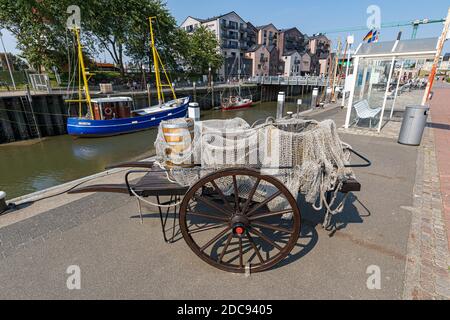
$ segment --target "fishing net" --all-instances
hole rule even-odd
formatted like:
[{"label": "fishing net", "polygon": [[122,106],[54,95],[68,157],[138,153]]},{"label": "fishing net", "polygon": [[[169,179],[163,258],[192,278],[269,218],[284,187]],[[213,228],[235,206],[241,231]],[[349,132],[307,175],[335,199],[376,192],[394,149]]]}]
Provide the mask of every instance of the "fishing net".
[{"label": "fishing net", "polygon": [[[174,153],[166,152],[174,146],[168,145],[163,129],[165,125],[186,124],[187,119],[176,119],[161,123],[155,145],[159,164],[166,168],[168,163],[175,165],[169,168],[169,178],[184,186],[192,186],[202,177],[217,170],[232,167],[259,168],[262,174],[270,175],[279,179],[296,199],[300,191],[305,196],[305,200],[318,210],[322,209],[326,192],[339,189],[342,182],[349,178],[353,178],[353,172],[344,166],[350,162],[350,153],[343,148],[347,145],[339,139],[335,123],[330,120],[321,122],[298,119],[269,120],[262,124],[251,126],[243,119],[237,118],[228,120],[215,120],[196,122],[194,126],[194,134],[185,134],[183,141],[184,147],[182,152]],[[259,202],[263,201],[278,191],[272,184],[260,182],[252,200]],[[237,176],[239,195],[244,198],[248,196],[256,182],[254,178],[246,176]],[[231,177],[218,179],[217,184],[224,194],[230,197],[234,192],[234,185]],[[283,210],[289,205],[285,197],[277,197],[268,204],[270,210]],[[187,163],[200,165],[192,168],[181,167],[176,165],[186,165]],[[324,203],[330,213],[331,203]]]}]

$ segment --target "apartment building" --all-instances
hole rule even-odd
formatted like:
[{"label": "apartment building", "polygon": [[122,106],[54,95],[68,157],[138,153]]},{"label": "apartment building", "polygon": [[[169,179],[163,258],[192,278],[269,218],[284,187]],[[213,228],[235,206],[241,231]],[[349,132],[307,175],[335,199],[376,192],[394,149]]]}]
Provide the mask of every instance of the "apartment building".
[{"label": "apartment building", "polygon": [[[235,11],[225,14],[206,19],[195,18],[190,16],[182,23],[180,27],[190,33],[194,32],[198,27],[203,26],[212,31],[216,36],[220,45],[220,50],[224,58],[224,66],[217,72],[221,80],[233,78],[261,75],[274,75],[324,74],[328,68],[331,42],[325,35],[320,34],[309,37],[296,28],[279,29],[271,23],[266,25],[256,26],[240,17]],[[261,63],[261,54],[268,55],[268,62]]]},{"label": "apartment building", "polygon": [[316,75],[325,75],[328,73],[328,69],[331,62],[330,59],[331,46],[331,42],[325,35],[321,34],[317,34],[309,38],[309,42],[308,49],[311,55],[311,74]]},{"label": "apartment building", "polygon": [[239,75],[238,60],[241,59],[241,75],[243,76],[252,74],[252,70],[249,70],[249,66],[253,64],[249,61],[244,61],[245,57],[245,53],[250,47],[254,45],[257,37],[257,31],[255,27],[241,18],[236,12],[233,11],[226,14],[221,15],[206,19],[195,18],[190,16],[182,23],[180,27],[190,33],[194,32],[198,27],[202,26],[210,30],[215,34],[220,45],[220,50],[224,58],[224,64],[221,70],[216,71],[220,77],[226,79],[230,77],[235,77]]},{"label": "apartment building", "polygon": [[245,54],[246,58],[252,61],[252,76],[270,76],[270,53],[268,49],[265,45],[258,44],[251,47]]}]

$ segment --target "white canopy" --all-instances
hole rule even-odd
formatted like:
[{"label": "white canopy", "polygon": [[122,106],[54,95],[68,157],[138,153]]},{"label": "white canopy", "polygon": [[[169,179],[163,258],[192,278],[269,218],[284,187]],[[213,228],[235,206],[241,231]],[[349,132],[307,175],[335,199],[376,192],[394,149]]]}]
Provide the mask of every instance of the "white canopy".
[{"label": "white canopy", "polygon": [[[372,43],[366,43],[360,44],[353,56],[354,62],[353,75],[349,76],[350,86],[350,98],[348,104],[345,128],[349,128],[351,120],[352,109],[354,108],[355,97],[355,89],[359,78],[361,78],[361,73],[367,71],[359,72],[361,61],[382,61],[391,60],[389,74],[387,74],[387,81],[381,114],[381,120],[378,126],[378,132],[381,131],[383,119],[385,111],[392,79],[394,71],[396,58],[404,60],[409,58],[414,59],[424,59],[433,58],[437,51],[438,38],[425,38],[423,39],[400,40]],[[397,97],[397,92],[396,92],[393,105],[394,104]],[[390,115],[392,115],[393,108]],[[364,73],[363,78],[366,76]],[[398,84],[397,89],[398,92]]]}]

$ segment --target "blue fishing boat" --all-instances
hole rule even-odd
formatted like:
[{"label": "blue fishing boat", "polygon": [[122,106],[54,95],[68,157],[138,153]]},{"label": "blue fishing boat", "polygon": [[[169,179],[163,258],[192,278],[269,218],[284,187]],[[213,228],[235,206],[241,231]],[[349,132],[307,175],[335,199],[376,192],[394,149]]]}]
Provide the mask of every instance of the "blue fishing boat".
[{"label": "blue fishing boat", "polygon": [[138,110],[131,110],[132,106],[132,99],[127,97],[116,97],[112,98],[93,99],[91,102],[93,106],[94,114],[94,120],[87,118],[69,118],[67,124],[68,134],[77,137],[101,137],[119,135],[148,129],[153,127],[157,127],[161,121],[177,118],[186,117],[190,98],[188,97],[167,102],[162,105]]},{"label": "blue fishing boat", "polygon": [[[95,99],[91,99],[88,83],[89,78],[91,75],[85,67],[80,39],[80,35],[78,27],[73,29],[78,46],[78,58],[79,82],[84,84],[84,92],[79,85],[78,100],[65,100],[69,103],[78,103],[79,110],[78,117],[72,117],[67,120],[67,130],[69,135],[80,137],[100,137],[111,136],[135,132],[159,126],[160,122],[167,120],[186,117],[190,100],[190,97],[177,98],[173,87],[165,67],[154,44],[153,28],[152,24],[155,17],[149,17],[151,41],[158,98],[158,105],[133,111],[133,100],[129,97],[112,97]],[[169,88],[173,96],[173,100],[165,102],[163,87]],[[165,84],[161,79],[161,73],[165,74]],[[85,103],[87,110],[83,112]]]}]

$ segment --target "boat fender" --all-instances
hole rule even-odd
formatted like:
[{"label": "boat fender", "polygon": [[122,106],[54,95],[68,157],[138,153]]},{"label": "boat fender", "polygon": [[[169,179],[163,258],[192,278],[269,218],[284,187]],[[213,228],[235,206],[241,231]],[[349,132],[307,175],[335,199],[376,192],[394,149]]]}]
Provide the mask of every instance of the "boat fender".
[{"label": "boat fender", "polygon": [[108,116],[112,115],[112,109],[108,107],[104,109],[105,116],[106,115]]}]

